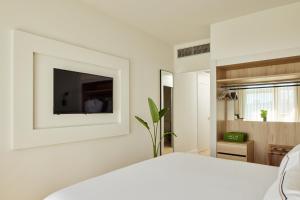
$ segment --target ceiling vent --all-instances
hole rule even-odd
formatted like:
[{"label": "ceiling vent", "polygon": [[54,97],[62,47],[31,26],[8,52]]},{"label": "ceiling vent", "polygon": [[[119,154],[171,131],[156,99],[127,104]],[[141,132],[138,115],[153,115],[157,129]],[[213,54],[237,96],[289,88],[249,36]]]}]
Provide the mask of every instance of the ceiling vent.
[{"label": "ceiling vent", "polygon": [[210,43],[207,44],[199,45],[191,47],[180,49],[177,50],[177,57],[179,58],[195,55],[207,53],[211,52],[210,51]]}]

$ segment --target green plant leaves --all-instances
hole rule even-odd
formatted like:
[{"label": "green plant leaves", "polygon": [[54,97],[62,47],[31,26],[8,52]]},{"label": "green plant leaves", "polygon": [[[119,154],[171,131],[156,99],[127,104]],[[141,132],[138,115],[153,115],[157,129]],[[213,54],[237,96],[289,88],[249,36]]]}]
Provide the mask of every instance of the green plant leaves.
[{"label": "green plant leaves", "polygon": [[160,120],[163,116],[164,118],[164,116],[168,111],[170,109],[167,108],[165,108],[159,111],[159,118]]},{"label": "green plant leaves", "polygon": [[150,130],[148,123],[144,121],[144,120],[137,116],[134,117],[145,127],[149,130]]},{"label": "green plant leaves", "polygon": [[268,111],[266,110],[261,110],[261,116],[262,118],[266,118],[267,116]]},{"label": "green plant leaves", "polygon": [[157,107],[153,100],[150,98],[148,98],[148,102],[151,115],[153,123],[156,123],[160,120],[158,108]]},{"label": "green plant leaves", "polygon": [[167,132],[163,134],[164,137],[168,135],[173,135],[171,136],[177,137],[177,135],[175,133],[171,132]]},{"label": "green plant leaves", "polygon": [[158,123],[165,115],[168,111],[170,109],[166,108],[165,108],[159,111],[156,105],[152,99],[150,98],[148,98],[148,102],[151,115],[153,123],[153,130],[151,130],[147,122],[145,121],[141,118],[137,116],[134,117],[147,129],[152,141],[153,155],[153,157],[157,157],[159,154],[160,145],[162,141],[163,137],[164,137],[167,135],[172,135],[176,137],[177,137],[175,133],[171,132],[164,133],[162,136],[158,135],[160,133],[158,130],[159,125]]}]

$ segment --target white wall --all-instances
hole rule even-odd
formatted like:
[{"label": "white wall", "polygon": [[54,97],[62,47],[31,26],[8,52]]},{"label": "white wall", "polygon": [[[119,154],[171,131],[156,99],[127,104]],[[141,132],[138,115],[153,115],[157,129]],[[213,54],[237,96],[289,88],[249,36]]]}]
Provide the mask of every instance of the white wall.
[{"label": "white wall", "polygon": [[[0,200],[40,200],[48,194],[58,189],[85,179],[96,176],[117,168],[146,159],[151,157],[151,148],[150,141],[144,129],[134,121],[133,116],[137,114],[149,119],[147,96],[153,97],[159,103],[159,69],[165,67],[166,70],[171,70],[173,59],[172,54],[173,48],[145,34],[98,13],[93,8],[72,0],[47,0],[43,1],[35,0],[20,1],[16,0],[1,0],[0,5],[0,89],[1,93],[0,104]],[[11,38],[10,29],[19,29],[46,37],[130,59],[130,106],[131,134],[127,136],[109,138],[96,140],[15,151],[10,151],[11,133],[10,125],[11,111],[11,74]]]},{"label": "white wall", "polygon": [[211,41],[208,39],[203,39],[205,40],[201,40],[189,43],[179,44],[174,46],[174,72],[177,73],[188,72],[206,69],[208,69],[210,65],[210,53],[201,54],[197,55],[187,56],[188,57],[177,58],[177,50],[180,49],[209,43]]},{"label": "white wall", "polygon": [[289,5],[271,9],[222,22],[211,25],[211,57],[215,60],[260,54],[263,53],[269,53],[286,49],[291,49],[300,47],[300,28],[299,24],[300,14],[300,3],[295,3]]},{"label": "white wall", "polygon": [[[285,6],[270,9],[245,16],[218,23],[211,25],[211,98],[211,138],[216,138],[216,120],[217,116],[216,89],[216,66],[220,65],[246,62],[293,56],[300,55],[300,28],[299,24],[300,14],[300,3],[296,3]],[[211,139],[212,150],[212,155],[215,155],[216,141],[215,139]]]},{"label": "white wall", "polygon": [[184,152],[193,151],[197,150],[197,122],[198,124],[197,117],[197,72],[188,72],[184,73],[179,73],[174,75],[174,125],[173,123],[174,129],[175,134],[178,136],[174,138],[174,150],[177,152]]}]

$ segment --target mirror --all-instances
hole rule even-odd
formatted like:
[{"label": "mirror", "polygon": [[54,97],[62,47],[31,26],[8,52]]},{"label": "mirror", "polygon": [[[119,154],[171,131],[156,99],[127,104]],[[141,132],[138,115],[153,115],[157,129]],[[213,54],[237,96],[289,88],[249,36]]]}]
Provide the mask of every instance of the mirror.
[{"label": "mirror", "polygon": [[[161,122],[160,127],[160,131],[161,137],[164,133],[168,132],[172,132],[173,130],[173,74],[170,72],[164,70],[160,70],[160,109],[166,108],[170,109],[169,110]],[[172,135],[167,135],[163,140],[161,146],[161,155],[163,154],[172,153],[174,150],[174,139]]]}]

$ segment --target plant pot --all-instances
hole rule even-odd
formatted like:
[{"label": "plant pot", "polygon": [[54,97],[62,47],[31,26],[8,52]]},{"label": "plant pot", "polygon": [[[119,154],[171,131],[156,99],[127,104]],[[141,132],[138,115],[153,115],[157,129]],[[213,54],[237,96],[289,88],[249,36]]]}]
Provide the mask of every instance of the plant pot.
[{"label": "plant pot", "polygon": [[266,122],[267,120],[267,118],[263,118],[263,121]]}]

